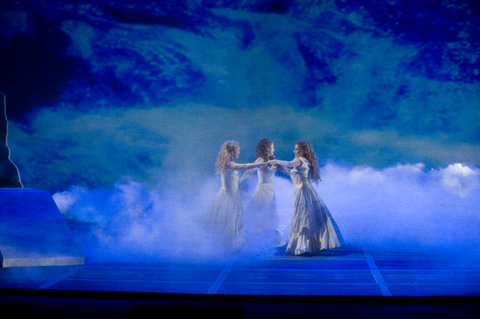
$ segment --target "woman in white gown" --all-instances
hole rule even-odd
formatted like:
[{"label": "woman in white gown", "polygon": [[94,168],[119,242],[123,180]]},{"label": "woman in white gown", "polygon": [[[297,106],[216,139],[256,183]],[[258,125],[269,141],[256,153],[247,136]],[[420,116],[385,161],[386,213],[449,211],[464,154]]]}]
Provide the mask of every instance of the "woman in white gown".
[{"label": "woman in white gown", "polygon": [[[288,175],[288,170],[279,165],[269,165],[261,168],[250,169],[243,174],[239,181],[240,183],[251,175],[256,171],[258,176],[258,181],[252,198],[246,210],[247,214],[245,220],[247,226],[245,230],[248,235],[247,239],[252,245],[267,248],[276,246],[281,247],[287,243],[283,235],[283,230],[286,226],[281,226],[278,214],[276,208],[276,202],[273,182],[276,171],[279,170]],[[256,151],[256,156],[253,163],[265,163],[274,157],[274,144],[272,140],[268,139],[263,139],[257,144]]]},{"label": "woman in white gown", "polygon": [[311,184],[311,180],[316,182],[320,181],[319,172],[318,160],[311,145],[308,141],[301,140],[296,143],[294,151],[295,159],[289,162],[285,161],[273,160],[269,163],[278,164],[293,168],[290,172],[291,177],[295,191],[295,198],[289,232],[289,241],[286,252],[293,255],[314,254],[324,250],[339,247],[344,245],[341,233],[326,206]]},{"label": "woman in white gown", "polygon": [[215,167],[216,174],[220,174],[221,178],[222,186],[217,195],[207,210],[203,218],[204,227],[211,233],[227,248],[237,250],[243,246],[243,209],[239,191],[238,189],[239,169],[247,169],[261,166],[265,166],[265,163],[260,163],[238,164],[233,161],[238,158],[240,151],[239,143],[233,140],[224,142],[218,155]]}]

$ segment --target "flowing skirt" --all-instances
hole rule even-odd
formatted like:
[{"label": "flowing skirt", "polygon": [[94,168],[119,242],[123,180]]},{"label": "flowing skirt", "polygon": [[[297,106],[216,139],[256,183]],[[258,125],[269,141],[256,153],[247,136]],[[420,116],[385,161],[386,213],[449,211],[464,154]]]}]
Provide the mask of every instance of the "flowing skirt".
[{"label": "flowing skirt", "polygon": [[286,252],[293,255],[310,254],[314,254],[323,250],[335,248],[344,245],[343,239],[339,229],[323,201],[313,188],[309,187],[296,189],[294,204],[289,232],[289,241]]},{"label": "flowing skirt", "polygon": [[238,189],[235,193],[228,192],[225,188],[221,188],[219,192],[207,210],[203,218],[203,224],[205,229],[214,236],[216,237],[220,244],[229,249],[240,249],[243,245],[243,207]]},{"label": "flowing skirt", "polygon": [[283,235],[283,229],[286,228],[279,225],[280,221],[276,208],[276,202],[273,184],[269,183],[262,183],[257,185],[257,186],[251,201],[247,207],[246,228],[248,231],[247,239],[250,246],[258,246],[259,248],[280,247],[286,244],[286,241]]}]

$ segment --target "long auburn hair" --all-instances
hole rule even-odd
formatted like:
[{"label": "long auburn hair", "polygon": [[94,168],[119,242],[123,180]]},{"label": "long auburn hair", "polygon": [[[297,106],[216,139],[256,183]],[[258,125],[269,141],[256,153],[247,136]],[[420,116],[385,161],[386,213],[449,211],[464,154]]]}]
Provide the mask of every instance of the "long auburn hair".
[{"label": "long auburn hair", "polygon": [[259,158],[262,158],[265,162],[269,161],[268,151],[269,147],[273,144],[273,141],[269,139],[263,138],[265,139],[260,140],[256,147],[256,155],[253,161],[254,161]]},{"label": "long auburn hair", "polygon": [[226,169],[227,165],[234,160],[234,155],[235,151],[239,149],[239,143],[233,140],[229,140],[224,142],[218,154],[216,163],[215,164],[215,174],[218,174],[222,172]]},{"label": "long auburn hair", "polygon": [[316,155],[310,142],[309,142],[305,140],[300,140],[295,143],[297,144],[302,151],[304,155],[303,157],[307,159],[310,165],[309,172],[309,176],[311,180],[318,184],[321,180],[319,172],[319,168],[318,159]]}]

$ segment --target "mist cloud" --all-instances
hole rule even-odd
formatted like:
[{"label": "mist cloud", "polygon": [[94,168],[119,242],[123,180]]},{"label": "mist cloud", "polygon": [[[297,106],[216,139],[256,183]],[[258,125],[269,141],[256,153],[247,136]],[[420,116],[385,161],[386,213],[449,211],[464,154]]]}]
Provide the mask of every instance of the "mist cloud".
[{"label": "mist cloud", "polygon": [[[459,164],[453,164],[444,169],[425,171],[423,165],[400,165],[378,171],[370,167],[347,167],[329,162],[322,170],[322,181],[316,188],[336,221],[348,247],[366,247],[379,251],[430,252],[448,249],[458,253],[467,251],[475,254],[479,252],[477,245],[480,220],[477,211],[480,199],[480,170]],[[89,235],[81,240],[86,255],[93,258],[108,258],[118,260],[141,261],[215,260],[220,261],[230,256],[219,248],[200,225],[199,220],[220,188],[219,176],[206,179],[194,195],[185,196],[180,187],[166,192],[149,189],[145,185],[131,181],[116,184],[112,189],[88,189],[75,186],[68,191],[56,193],[53,198],[66,218],[77,223],[90,222]],[[293,185],[286,178],[274,177],[278,211],[287,238],[294,197]],[[252,177],[241,184],[242,198],[245,208],[252,195],[257,180]],[[244,256],[263,254],[272,255],[276,252],[273,248],[269,251],[256,251],[257,247],[245,247]],[[246,220],[249,214],[245,211]]]}]

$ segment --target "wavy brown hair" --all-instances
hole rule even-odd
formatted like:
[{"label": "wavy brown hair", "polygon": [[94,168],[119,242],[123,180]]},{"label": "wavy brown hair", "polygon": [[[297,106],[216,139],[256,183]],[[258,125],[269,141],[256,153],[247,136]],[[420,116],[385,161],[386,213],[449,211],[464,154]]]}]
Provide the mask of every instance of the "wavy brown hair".
[{"label": "wavy brown hair", "polygon": [[316,155],[310,142],[309,142],[305,140],[300,140],[295,143],[297,144],[302,151],[304,155],[303,157],[307,159],[310,165],[309,172],[309,176],[311,180],[318,184],[321,180],[319,172],[319,168],[318,159]]},{"label": "wavy brown hair", "polygon": [[265,162],[269,161],[268,151],[269,147],[273,144],[273,141],[269,139],[263,138],[265,139],[260,140],[256,147],[256,155],[253,161],[254,161],[259,158],[262,158]]},{"label": "wavy brown hair", "polygon": [[224,171],[229,163],[234,160],[234,155],[235,151],[239,149],[239,143],[233,140],[229,140],[229,141],[224,142],[218,154],[216,163],[215,164],[215,170],[216,174],[218,174]]}]

